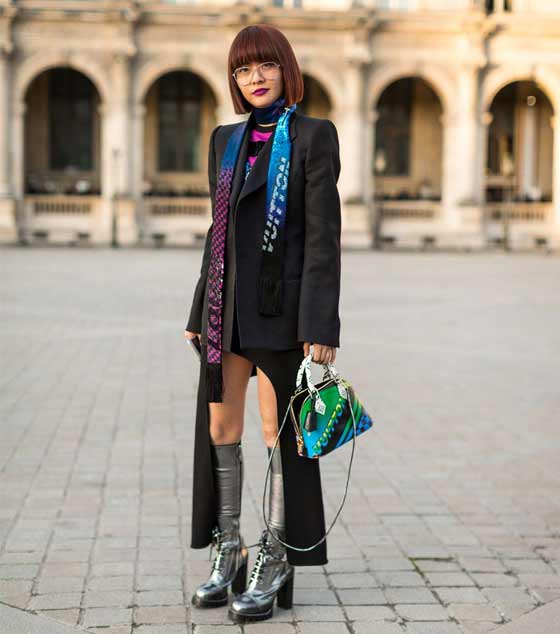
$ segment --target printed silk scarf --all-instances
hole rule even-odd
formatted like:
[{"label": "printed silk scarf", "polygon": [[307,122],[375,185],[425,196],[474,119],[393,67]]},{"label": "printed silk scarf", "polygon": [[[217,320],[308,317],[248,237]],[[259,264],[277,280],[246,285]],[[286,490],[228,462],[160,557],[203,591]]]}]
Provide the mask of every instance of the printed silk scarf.
[{"label": "printed silk scarf", "polygon": [[[284,246],[284,227],[286,214],[291,148],[289,129],[290,116],[297,106],[284,107],[285,101],[282,96],[269,107],[252,109],[258,123],[278,120],[273,135],[273,141],[268,168],[266,205],[266,220],[263,238],[261,262],[258,286],[258,308],[261,315],[280,315],[282,310],[282,270]],[[208,276],[207,366],[206,370],[207,402],[223,402],[222,352],[222,322],[224,267],[224,258],[229,212],[229,205],[233,176],[241,144],[250,118],[235,129],[228,141],[220,167],[217,185]]]}]

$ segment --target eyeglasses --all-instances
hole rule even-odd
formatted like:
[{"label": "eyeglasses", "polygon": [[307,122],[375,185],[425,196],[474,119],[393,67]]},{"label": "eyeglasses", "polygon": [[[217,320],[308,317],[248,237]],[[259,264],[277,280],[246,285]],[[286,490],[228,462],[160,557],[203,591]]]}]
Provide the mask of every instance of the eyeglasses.
[{"label": "eyeglasses", "polygon": [[255,70],[258,70],[261,76],[266,79],[272,79],[277,77],[279,73],[279,69],[281,65],[275,62],[264,62],[257,65],[253,71],[247,66],[243,66],[236,69],[232,74],[235,79],[240,85],[245,86],[250,84]]}]

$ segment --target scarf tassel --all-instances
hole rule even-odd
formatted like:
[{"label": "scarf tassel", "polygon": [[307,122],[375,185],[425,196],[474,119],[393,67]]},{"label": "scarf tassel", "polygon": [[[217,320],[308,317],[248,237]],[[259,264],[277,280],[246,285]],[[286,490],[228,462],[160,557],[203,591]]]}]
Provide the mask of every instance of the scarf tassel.
[{"label": "scarf tassel", "polygon": [[207,402],[223,402],[222,395],[223,387],[222,364],[212,363],[208,363],[206,367]]},{"label": "scarf tassel", "polygon": [[282,279],[276,279],[265,277],[259,279],[258,295],[259,311],[260,315],[280,315],[282,312]]}]

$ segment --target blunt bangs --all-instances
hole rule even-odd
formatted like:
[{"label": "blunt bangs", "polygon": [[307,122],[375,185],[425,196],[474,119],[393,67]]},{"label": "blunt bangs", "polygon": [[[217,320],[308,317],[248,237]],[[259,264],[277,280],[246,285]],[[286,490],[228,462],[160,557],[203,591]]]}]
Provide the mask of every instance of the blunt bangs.
[{"label": "blunt bangs", "polygon": [[261,29],[252,27],[248,27],[239,33],[232,45],[229,60],[229,72],[233,73],[235,69],[241,66],[256,62],[273,61],[281,64],[280,55],[274,43],[274,42],[265,29]]}]

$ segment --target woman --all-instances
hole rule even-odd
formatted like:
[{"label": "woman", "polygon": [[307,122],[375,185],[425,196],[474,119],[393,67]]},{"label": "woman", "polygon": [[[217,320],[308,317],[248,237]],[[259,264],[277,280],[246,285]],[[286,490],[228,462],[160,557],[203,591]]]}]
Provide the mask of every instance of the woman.
[{"label": "woman", "polygon": [[[195,433],[191,548],[202,548],[212,543],[216,550],[209,579],[196,589],[191,602],[200,608],[227,605],[229,585],[236,595],[228,613],[236,623],[270,618],[275,597],[280,607],[291,607],[295,566],[327,564],[326,543],[304,552],[284,547],[263,530],[258,552],[247,586],[247,549],[240,531],[243,461],[241,445],[246,390],[250,377],[256,375],[263,435],[269,454],[294,387],[298,366],[311,349],[315,363],[333,362],[339,345],[340,237],[340,203],[337,184],[340,169],[338,136],[333,122],[300,114],[296,107],[303,97],[303,78],[287,37],[270,25],[251,25],[238,32],[229,51],[229,86],[236,114],[251,113],[245,122],[215,127],[210,138],[208,168],[213,221],[207,235],[200,274],[184,336],[199,339],[202,348]],[[277,537],[301,549],[320,540],[325,531],[319,462],[298,456],[293,428],[286,423],[271,465],[272,476],[269,494],[269,524]]]}]

